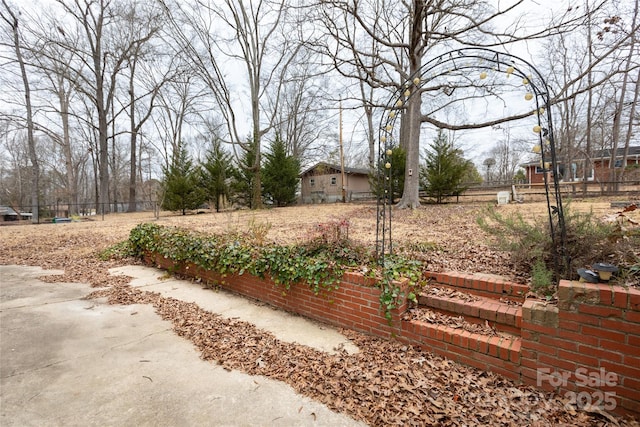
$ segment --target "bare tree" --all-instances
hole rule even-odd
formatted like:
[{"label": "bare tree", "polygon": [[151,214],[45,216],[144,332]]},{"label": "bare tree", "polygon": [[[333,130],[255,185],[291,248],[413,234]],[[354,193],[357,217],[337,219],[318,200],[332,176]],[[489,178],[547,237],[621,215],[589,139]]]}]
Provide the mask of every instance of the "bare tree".
[{"label": "bare tree", "polygon": [[[143,127],[151,116],[156,105],[156,99],[163,85],[171,79],[174,71],[171,60],[166,64],[162,64],[158,58],[163,58],[158,49],[149,41],[159,33],[162,16],[161,11],[152,7],[144,10],[140,7],[130,6],[129,11],[124,14],[124,22],[130,27],[129,32],[136,35],[129,51],[129,56],[126,60],[128,74],[127,79],[128,83],[127,87],[128,105],[124,105],[129,117],[129,168],[128,212],[137,212],[138,144],[138,137]],[[138,88],[142,89],[142,94],[138,94]],[[163,66],[168,68],[162,70]]]},{"label": "bare tree", "polygon": [[[242,0],[225,0],[218,2],[194,0],[188,8],[180,2],[171,3],[167,0],[162,0],[168,13],[177,47],[186,53],[194,63],[199,75],[213,94],[227,126],[228,136],[224,141],[246,151],[255,149],[256,154],[254,163],[251,169],[254,175],[253,183],[252,208],[262,207],[260,170],[262,137],[272,130],[280,103],[284,76],[299,47],[294,37],[285,34],[284,26],[288,7],[287,0],[259,0],[246,3]],[[227,77],[228,73],[237,73],[240,69],[247,93],[251,142],[247,143],[243,133],[243,110],[247,107],[241,98],[241,93]],[[234,82],[242,80],[238,75]]]},{"label": "bare tree", "polygon": [[[109,212],[109,188],[110,184],[109,171],[109,125],[116,93],[116,82],[135,46],[148,41],[156,31],[153,27],[148,27],[143,31],[131,33],[123,25],[123,15],[130,12],[119,0],[56,0],[67,18],[64,22],[60,21],[56,26],[62,36],[51,41],[73,54],[73,61],[67,77],[78,91],[88,98],[95,109],[95,114],[97,119],[98,149],[97,161],[99,185],[97,203],[102,205],[102,209]],[[75,24],[83,36],[76,39],[67,37],[67,33],[74,33],[67,23]],[[61,59],[49,58],[55,61]]]},{"label": "bare tree", "polygon": [[201,86],[194,71],[185,61],[176,65],[176,76],[165,84],[158,93],[157,100],[158,106],[151,118],[157,135],[156,142],[150,140],[150,144],[162,155],[164,169],[168,169],[173,159],[173,153],[178,153],[182,144],[184,129],[190,125],[196,126],[206,108],[204,101],[205,91]]},{"label": "bare tree", "polygon": [[298,160],[301,165],[308,164],[317,149],[321,149],[322,142],[332,138],[335,133],[336,124],[330,114],[331,108],[331,98],[327,91],[328,84],[322,67],[317,60],[317,54],[308,49],[302,48],[294,63],[288,68],[287,72],[283,77],[282,94],[280,98],[280,106],[276,111],[274,126],[275,133],[280,136],[287,146],[287,152]]},{"label": "bare tree", "polygon": [[[627,137],[624,139],[623,156],[621,167],[617,167],[616,160],[622,132],[623,134],[623,117],[625,114],[625,107],[629,102],[627,95],[631,81],[632,76],[630,72],[625,72],[623,75],[618,99],[616,103],[612,127],[612,139],[611,154],[609,164],[610,171],[609,182],[609,190],[617,190],[620,177],[624,175],[624,169],[631,139],[631,126],[628,127]],[[639,20],[639,5],[640,1],[635,0],[631,21],[629,38],[628,51],[623,70],[630,71],[635,67],[640,69],[640,63],[633,63],[634,58],[638,57],[638,46],[637,33],[640,25]],[[605,21],[607,33],[623,20],[620,16],[611,16]],[[631,110],[626,119],[631,123],[638,97],[638,81],[635,81],[634,102],[630,102]]]},{"label": "bare tree", "polygon": [[26,116],[27,141],[29,154],[29,158],[31,163],[31,197],[32,223],[39,223],[39,187],[40,171],[36,148],[34,133],[33,113],[31,99],[31,90],[25,62],[22,52],[22,46],[19,28],[20,22],[16,13],[8,4],[6,0],[2,0],[3,9],[0,13],[0,17],[9,27],[11,31],[12,39],[17,62],[19,66],[24,89]]},{"label": "bare tree", "polygon": [[[514,13],[526,2],[517,1],[502,9],[497,9],[488,2],[476,0],[466,0],[451,2],[436,0],[416,0],[408,2],[379,2],[336,0],[322,0],[327,23],[339,11],[357,24],[368,37],[376,41],[375,49],[369,49],[370,43],[361,43],[347,25],[338,28],[334,25],[329,27],[335,41],[342,49],[335,48],[336,55],[342,55],[339,60],[333,60],[355,79],[363,79],[352,69],[361,69],[368,85],[375,88],[391,88],[396,91],[422,66],[425,56],[431,53],[439,54],[454,47],[506,47],[515,42],[537,39],[565,31],[571,31],[580,26],[587,15],[571,7],[539,31],[526,31],[524,14],[513,18]],[[417,174],[411,174],[418,166],[420,126],[424,123],[449,130],[475,129],[499,124],[528,116],[531,112],[484,120],[473,123],[454,123],[438,118],[435,111],[444,109],[455,102],[454,97],[435,106],[431,102],[435,97],[429,98],[429,111],[422,111],[423,96],[445,92],[450,96],[456,88],[473,87],[474,83],[462,78],[459,83],[412,88],[411,91],[419,90],[421,94],[409,97],[401,118],[400,140],[407,153],[405,188],[398,207],[415,207],[419,205]],[[557,102],[574,97],[578,93],[570,91],[576,80],[571,80],[559,88],[551,102]],[[514,23],[506,28],[499,28],[498,21],[502,16]],[[599,60],[613,54],[620,45],[620,39]],[[588,69],[574,78],[580,80],[587,74]],[[600,0],[595,9],[602,7],[607,2]],[[593,83],[601,84],[605,79]]]}]

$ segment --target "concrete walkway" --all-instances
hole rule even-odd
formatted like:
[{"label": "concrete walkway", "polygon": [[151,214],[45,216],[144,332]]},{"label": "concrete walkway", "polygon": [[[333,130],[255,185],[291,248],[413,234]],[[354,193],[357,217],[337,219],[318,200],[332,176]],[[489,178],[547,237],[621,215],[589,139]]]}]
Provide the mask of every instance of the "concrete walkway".
[{"label": "concrete walkway", "polygon": [[[62,273],[58,271],[44,271],[36,267],[0,266],[0,426],[354,426],[363,425],[341,414],[336,414],[323,405],[297,394],[286,384],[262,377],[226,370],[214,363],[203,361],[192,345],[172,332],[170,323],[160,319],[149,305],[109,305],[101,300],[82,300],[92,289],[86,284],[49,284],[36,279],[41,275]],[[262,306],[229,294],[202,289],[198,285],[173,279],[160,280],[163,271],[135,266],[118,269],[113,273],[135,276],[134,285],[190,302],[225,316],[247,320],[266,330],[271,330],[278,338],[329,351],[342,347],[352,351],[358,351],[346,338],[330,328]]]}]

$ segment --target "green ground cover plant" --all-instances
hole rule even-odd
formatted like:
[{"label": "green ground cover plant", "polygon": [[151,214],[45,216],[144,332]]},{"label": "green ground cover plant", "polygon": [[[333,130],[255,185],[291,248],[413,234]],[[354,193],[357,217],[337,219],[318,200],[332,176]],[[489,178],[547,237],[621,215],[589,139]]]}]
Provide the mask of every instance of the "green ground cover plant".
[{"label": "green ground cover plant", "polygon": [[256,227],[254,223],[246,233],[235,232],[215,235],[173,227],[166,227],[151,223],[140,224],[132,229],[127,241],[116,244],[102,253],[103,258],[132,256],[140,258],[147,252],[156,253],[178,263],[192,263],[204,269],[222,274],[249,274],[262,278],[269,277],[286,292],[292,286],[302,284],[308,286],[316,294],[328,292],[337,288],[344,272],[351,268],[376,278],[381,291],[380,299],[381,309],[387,319],[391,322],[391,311],[406,299],[416,301],[414,289],[422,282],[423,263],[398,256],[386,256],[382,266],[372,256],[370,251],[348,240],[348,220],[337,220],[317,225],[309,241],[299,245],[279,245],[267,243],[262,233],[255,233]]}]

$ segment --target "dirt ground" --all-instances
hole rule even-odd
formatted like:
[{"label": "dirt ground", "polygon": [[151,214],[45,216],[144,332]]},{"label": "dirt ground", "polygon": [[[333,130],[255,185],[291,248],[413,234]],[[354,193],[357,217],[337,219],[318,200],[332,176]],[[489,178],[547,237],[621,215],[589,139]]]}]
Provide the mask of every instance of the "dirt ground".
[{"label": "dirt ground", "polygon": [[[32,225],[28,223],[14,224],[0,227],[0,240],[6,243],[4,257],[16,255],[23,259],[30,256],[21,252],[55,253],[55,257],[71,257],[97,251],[127,238],[131,228],[141,223],[152,222],[162,225],[181,227],[213,233],[242,232],[266,232],[266,240],[282,244],[305,242],[318,234],[317,225],[333,221],[349,220],[348,237],[353,241],[373,250],[376,238],[376,204],[336,204],[309,205],[253,211],[239,210],[216,213],[208,211],[184,216],[170,212],[161,212],[157,219],[153,212],[123,213],[89,217],[70,223]],[[437,205],[424,205],[418,209],[394,211],[392,215],[392,237],[394,250],[425,251],[426,269],[433,271],[446,271],[450,270],[501,275],[521,282],[527,280],[526,272],[517,271],[506,254],[493,248],[491,238],[478,227],[476,219],[488,205],[483,202]],[[614,218],[621,208],[611,206],[612,199],[573,200],[570,205],[571,211],[592,212],[597,219]],[[499,212],[506,215],[517,213],[528,219],[546,221],[547,207],[543,201],[498,206]],[[640,223],[640,209],[625,215],[630,219]]]}]

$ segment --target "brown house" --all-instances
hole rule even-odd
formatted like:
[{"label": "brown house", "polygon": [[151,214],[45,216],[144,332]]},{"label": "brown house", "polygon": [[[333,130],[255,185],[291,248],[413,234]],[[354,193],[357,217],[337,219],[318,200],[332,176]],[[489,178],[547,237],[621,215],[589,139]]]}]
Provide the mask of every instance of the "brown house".
[{"label": "brown house", "polygon": [[369,181],[369,171],[365,169],[346,167],[344,169],[344,184],[342,182],[342,175],[340,166],[322,162],[306,170],[300,174],[301,182],[301,198],[303,204],[318,203],[329,203],[342,201],[342,185],[344,185],[346,202],[349,201],[371,197],[371,189]]},{"label": "brown house", "polygon": [[[590,166],[588,170],[588,181],[605,182],[609,180],[611,153],[610,149],[596,151],[591,159]],[[576,159],[570,166],[559,162],[558,169],[562,177],[561,180],[566,182],[571,181],[582,181],[584,174],[583,169],[585,162],[584,158],[580,159]],[[544,181],[544,173],[547,173],[549,178],[553,176],[552,171],[544,169],[541,160],[520,165],[526,170],[527,184],[542,184]],[[614,168],[620,168],[638,165],[640,168],[640,146],[629,147],[626,163],[623,166],[624,149],[619,148],[616,153]]]}]

